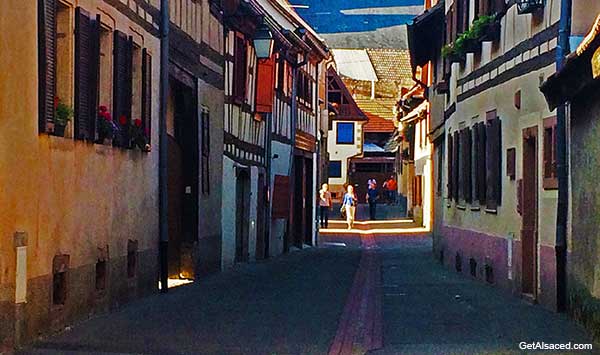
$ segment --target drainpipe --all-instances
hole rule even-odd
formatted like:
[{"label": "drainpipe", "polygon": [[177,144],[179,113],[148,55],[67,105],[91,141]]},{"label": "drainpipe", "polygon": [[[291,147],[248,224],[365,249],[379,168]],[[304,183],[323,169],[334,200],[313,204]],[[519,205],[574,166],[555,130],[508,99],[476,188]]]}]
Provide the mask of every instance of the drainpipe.
[{"label": "drainpipe", "polygon": [[160,42],[161,46],[160,55],[160,105],[159,128],[159,260],[161,288],[160,293],[168,293],[168,243],[169,239],[168,230],[168,197],[167,188],[168,170],[167,166],[168,162],[167,125],[166,126],[167,114],[167,100],[169,80],[169,25],[170,21],[169,16],[169,0],[161,0],[161,15]]},{"label": "drainpipe", "polygon": [[[557,109],[557,141],[556,145],[557,159],[558,193],[555,253],[556,257],[557,299],[557,311],[565,311],[567,302],[567,238],[568,208],[569,198],[568,191],[569,187],[568,178],[567,143],[567,108],[566,104],[562,104]],[[561,5],[561,9],[558,44],[556,58],[556,66],[558,72],[563,68],[566,56],[570,51],[570,43],[572,0],[562,0]]]}]

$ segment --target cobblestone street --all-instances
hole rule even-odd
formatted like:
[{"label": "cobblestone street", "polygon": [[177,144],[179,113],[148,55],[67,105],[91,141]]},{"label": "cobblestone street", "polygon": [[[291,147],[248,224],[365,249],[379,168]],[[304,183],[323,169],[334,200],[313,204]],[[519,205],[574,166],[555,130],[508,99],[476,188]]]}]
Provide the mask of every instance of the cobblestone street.
[{"label": "cobblestone street", "polygon": [[134,303],[118,311],[83,322],[58,335],[42,340],[22,354],[152,353],[152,354],[340,354],[362,353],[370,350],[375,354],[519,354],[518,342],[590,343],[584,331],[562,315],[552,313],[505,294],[496,289],[454,273],[441,266],[432,258],[429,238],[411,236],[377,237],[328,236],[321,247],[298,251],[262,263],[243,265],[229,271],[203,279],[191,285],[172,289],[168,295],[157,295]]}]

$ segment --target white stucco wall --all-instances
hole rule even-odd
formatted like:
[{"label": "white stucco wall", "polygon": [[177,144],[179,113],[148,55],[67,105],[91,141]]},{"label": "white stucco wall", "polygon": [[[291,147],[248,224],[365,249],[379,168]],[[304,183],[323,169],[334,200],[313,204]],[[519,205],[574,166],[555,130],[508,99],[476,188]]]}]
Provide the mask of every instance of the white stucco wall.
[{"label": "white stucco wall", "polygon": [[[341,178],[334,178],[330,177],[328,181],[333,192],[337,186],[338,188],[347,182],[348,162],[349,158],[362,154],[363,135],[362,122],[342,121],[334,121],[328,136],[328,151],[330,155],[329,161],[341,161]],[[351,145],[347,144],[336,144],[337,132],[337,123],[354,123],[355,127],[354,144]]]},{"label": "white stucco wall", "polygon": [[221,264],[222,269],[229,267],[233,264],[235,259],[236,213],[235,207],[236,203],[236,185],[235,166],[233,161],[224,155],[223,162],[222,198],[222,241]]},{"label": "white stucco wall", "polygon": [[[271,171],[272,175],[271,180],[271,192],[273,191],[274,185],[274,176],[277,175],[289,176],[289,170],[290,162],[289,158],[292,153],[291,146],[277,141],[272,141],[271,149],[273,157],[276,153],[278,155],[278,159],[272,159],[271,164]],[[283,245],[285,230],[286,232],[287,219],[276,219],[271,221],[271,232],[269,248],[270,250],[270,255],[273,256],[283,253]]]}]

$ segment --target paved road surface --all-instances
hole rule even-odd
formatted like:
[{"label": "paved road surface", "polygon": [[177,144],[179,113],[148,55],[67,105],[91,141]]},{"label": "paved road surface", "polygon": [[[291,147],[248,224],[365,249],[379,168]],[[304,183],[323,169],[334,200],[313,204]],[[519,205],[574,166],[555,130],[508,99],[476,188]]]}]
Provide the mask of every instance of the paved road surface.
[{"label": "paved road surface", "polygon": [[22,352],[33,354],[87,354],[91,353],[170,354],[354,354],[367,352],[377,354],[517,354],[519,341],[571,342],[586,343],[590,341],[583,330],[561,315],[554,314],[445,269],[431,258],[429,239],[421,237],[387,238],[344,238],[328,237],[333,244],[288,254],[263,263],[245,265],[176,289],[166,295],[157,295],[134,303],[117,312],[95,318],[74,326],[71,330],[39,342],[32,348]]}]

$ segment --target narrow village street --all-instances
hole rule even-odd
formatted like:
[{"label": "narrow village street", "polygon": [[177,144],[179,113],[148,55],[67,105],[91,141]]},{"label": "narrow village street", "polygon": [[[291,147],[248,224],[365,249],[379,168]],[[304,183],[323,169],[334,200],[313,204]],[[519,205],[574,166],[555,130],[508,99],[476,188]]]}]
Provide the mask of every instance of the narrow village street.
[{"label": "narrow village street", "polygon": [[[202,279],[195,283],[170,290],[169,295],[155,295],[133,303],[114,313],[102,315],[74,326],[58,335],[42,340],[21,354],[100,354],[105,353],[142,354],[357,354],[372,350],[372,354],[520,354],[519,342],[574,343],[591,343],[583,330],[563,315],[550,312],[519,299],[501,293],[489,286],[444,268],[431,256],[431,240],[427,235],[417,234],[373,237],[346,234],[329,236],[323,239],[319,247],[294,252],[264,262],[241,265],[231,270]],[[594,352],[578,351],[572,353],[583,354]]]},{"label": "narrow village street", "polygon": [[600,129],[600,0],[0,0],[0,354],[237,354],[278,355],[441,354],[600,354]]}]

